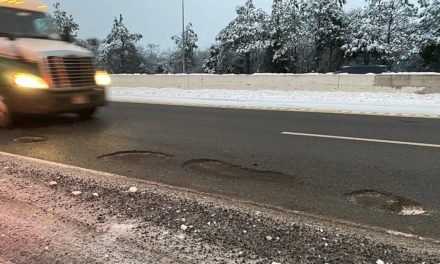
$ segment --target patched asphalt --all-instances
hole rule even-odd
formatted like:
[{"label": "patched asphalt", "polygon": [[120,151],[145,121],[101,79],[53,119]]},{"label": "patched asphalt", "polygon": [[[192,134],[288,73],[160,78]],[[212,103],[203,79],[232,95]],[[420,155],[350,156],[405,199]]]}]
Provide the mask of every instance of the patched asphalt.
[{"label": "patched asphalt", "polygon": [[[59,165],[0,154],[0,208],[10,207],[15,215],[28,215],[29,224],[9,223],[0,223],[0,235],[6,239],[0,240],[0,245],[9,241],[8,246],[0,247],[0,258],[15,263],[44,263],[51,262],[72,263],[257,263],[378,263],[440,263],[440,244],[432,240],[393,234],[390,230],[359,226],[344,222],[249,203],[233,199],[220,198],[211,195],[104,173]],[[0,215],[1,219],[13,219],[9,210],[1,210]],[[26,242],[33,247],[22,247],[24,240],[14,241],[18,237],[26,237]],[[46,230],[31,228],[37,222]],[[36,237],[26,236],[29,232]],[[68,227],[63,233],[61,227]],[[65,244],[59,245],[62,240]]]}]

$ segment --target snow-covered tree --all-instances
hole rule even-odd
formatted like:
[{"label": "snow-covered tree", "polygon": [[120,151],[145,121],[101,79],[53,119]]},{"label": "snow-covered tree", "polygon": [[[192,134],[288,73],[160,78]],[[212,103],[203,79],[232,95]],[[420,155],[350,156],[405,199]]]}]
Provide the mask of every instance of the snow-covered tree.
[{"label": "snow-covered tree", "polygon": [[367,0],[367,6],[362,10],[352,15],[351,19],[349,35],[352,37],[349,43],[343,47],[346,57],[353,58],[361,57],[364,64],[377,63],[388,65],[393,68],[398,69],[400,64],[409,59],[415,48],[416,24],[417,8],[412,4],[407,1],[397,0]]},{"label": "snow-covered tree", "polygon": [[98,38],[88,38],[84,40],[82,39],[77,39],[75,42],[75,44],[84,48],[88,49],[94,53],[96,55],[98,55],[101,42]]},{"label": "snow-covered tree", "polygon": [[141,72],[150,74],[154,74],[159,72],[162,73],[162,71],[158,69],[159,65],[163,60],[162,55],[161,57],[160,49],[159,45],[151,43],[149,43],[145,46],[137,46],[138,51],[140,55],[141,55],[143,59],[143,63],[140,65],[141,71]]},{"label": "snow-covered tree", "polygon": [[59,1],[57,2],[53,5],[54,9],[54,10],[51,16],[60,34],[61,39],[64,41],[73,42],[76,40],[77,36],[77,31],[79,30],[79,26],[74,20],[72,14],[68,15],[65,11],[61,10]]},{"label": "snow-covered tree", "polygon": [[99,52],[99,61],[105,66],[107,70],[113,73],[134,73],[138,72],[143,61],[137,49],[136,44],[143,36],[140,34],[131,33],[124,24],[122,14],[118,18],[114,18],[113,26],[109,35],[102,41]]},{"label": "snow-covered tree", "polygon": [[220,69],[219,55],[220,57],[221,50],[220,46],[217,44],[213,44],[209,49],[209,58],[204,61],[203,64],[202,68],[203,72],[213,74],[214,74],[225,72]]},{"label": "snow-covered tree", "polygon": [[171,38],[177,46],[177,51],[172,55],[175,59],[173,62],[173,66],[177,72],[179,68],[183,70],[183,52],[185,52],[185,64],[187,71],[191,72],[194,65],[194,61],[195,51],[198,47],[197,45],[198,37],[193,28],[192,22],[185,27],[184,42],[182,39],[183,35],[176,35]]},{"label": "snow-covered tree", "polygon": [[308,37],[312,42],[312,49],[307,62],[312,68],[309,70],[321,72],[335,71],[340,66],[342,56],[341,49],[344,44],[344,31],[346,30],[345,15],[343,9],[344,1],[336,0],[312,0],[307,2],[305,9],[307,27],[306,30]]},{"label": "snow-covered tree", "polygon": [[419,46],[421,50],[421,55],[423,59],[425,66],[426,70],[435,71],[440,71],[440,0],[425,0],[423,4],[423,8],[420,14],[420,20],[418,36],[419,36],[418,40]]},{"label": "snow-covered tree", "polygon": [[[259,68],[259,64],[254,62],[262,58],[261,53],[267,46],[267,23],[269,19],[268,15],[262,10],[255,7],[252,0],[247,0],[245,4],[236,8],[237,17],[228,24],[218,35],[216,39],[220,49],[217,59],[219,64],[229,64],[229,66],[220,66],[220,68],[232,70],[237,69],[238,72],[249,73],[260,70]],[[226,61],[226,60],[232,52],[237,56],[233,56],[232,61]]]},{"label": "snow-covered tree", "polygon": [[268,48],[268,54],[271,58],[272,68],[275,72],[300,72],[300,57],[299,52],[304,35],[303,11],[304,3],[302,0],[274,0],[272,8],[272,13],[270,21],[270,44]]}]

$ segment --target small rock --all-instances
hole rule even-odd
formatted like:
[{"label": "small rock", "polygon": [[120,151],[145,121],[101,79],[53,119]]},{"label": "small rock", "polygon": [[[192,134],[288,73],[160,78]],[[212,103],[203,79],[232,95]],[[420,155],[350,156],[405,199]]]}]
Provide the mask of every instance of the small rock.
[{"label": "small rock", "polygon": [[376,262],[376,264],[385,264],[385,262],[380,259],[379,258]]},{"label": "small rock", "polygon": [[266,240],[271,241],[272,239],[272,237],[270,236],[266,236]]},{"label": "small rock", "polygon": [[324,243],[324,246],[327,247],[328,247],[328,243]]},{"label": "small rock", "polygon": [[273,262],[270,264],[282,264],[278,262],[277,262]]},{"label": "small rock", "polygon": [[184,218],[182,218],[181,221],[184,222],[187,220]]},{"label": "small rock", "polygon": [[182,240],[184,240],[186,238],[185,234],[180,234],[176,236],[178,238]]},{"label": "small rock", "polygon": [[187,226],[182,224],[180,228],[180,229],[184,231],[188,229],[188,227]]},{"label": "small rock", "polygon": [[45,249],[45,251],[48,251],[49,249],[50,248],[46,246]]},{"label": "small rock", "polygon": [[130,187],[129,190],[130,193],[135,193],[139,190],[135,187]]},{"label": "small rock", "polygon": [[72,194],[76,196],[80,195],[83,193],[80,191],[73,191]]},{"label": "small rock", "polygon": [[53,187],[57,185],[57,182],[55,181],[51,181],[49,184],[49,186]]},{"label": "small rock", "polygon": [[96,193],[91,194],[95,197],[99,197],[99,195],[100,194]]}]

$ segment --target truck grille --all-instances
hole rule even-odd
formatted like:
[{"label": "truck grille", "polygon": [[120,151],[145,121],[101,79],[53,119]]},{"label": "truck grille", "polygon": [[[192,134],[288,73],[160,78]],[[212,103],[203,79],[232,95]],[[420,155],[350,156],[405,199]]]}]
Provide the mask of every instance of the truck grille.
[{"label": "truck grille", "polygon": [[95,85],[94,75],[95,71],[94,59],[90,57],[58,57],[52,56],[48,58],[48,66],[49,70],[52,80],[52,86],[55,88],[78,88],[87,87]]}]

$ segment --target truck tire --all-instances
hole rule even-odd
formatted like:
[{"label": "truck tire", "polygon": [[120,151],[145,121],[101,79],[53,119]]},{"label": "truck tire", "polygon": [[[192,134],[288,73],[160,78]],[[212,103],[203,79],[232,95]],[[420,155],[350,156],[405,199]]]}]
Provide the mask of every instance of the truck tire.
[{"label": "truck tire", "polygon": [[0,128],[10,128],[12,124],[11,112],[10,114],[9,109],[9,108],[5,100],[5,99],[1,94],[0,97]]},{"label": "truck tire", "polygon": [[84,110],[79,110],[77,113],[78,117],[83,120],[90,119],[96,111],[97,110],[96,107],[91,107],[93,108],[82,109]]}]

